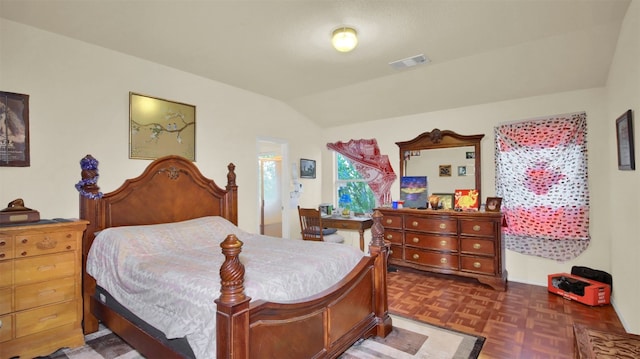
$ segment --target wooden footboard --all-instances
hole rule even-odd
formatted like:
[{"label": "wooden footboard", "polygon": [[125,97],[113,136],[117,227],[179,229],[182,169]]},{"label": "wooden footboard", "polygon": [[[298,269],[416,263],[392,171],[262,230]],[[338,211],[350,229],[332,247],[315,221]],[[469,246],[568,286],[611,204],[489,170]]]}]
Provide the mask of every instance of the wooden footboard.
[{"label": "wooden footboard", "polygon": [[[271,303],[258,300],[253,301],[244,293],[244,268],[239,259],[242,244],[234,235],[229,235],[221,244],[225,260],[220,270],[221,294],[217,300],[216,333],[217,358],[245,359],[263,357],[292,358],[325,358],[336,357],[359,339],[375,335],[385,337],[391,330],[391,319],[388,313],[386,272],[389,247],[384,244],[380,213],[375,213],[369,256],[364,257],[349,275],[331,288],[313,297],[290,303]],[[97,331],[99,320],[148,358],[178,358],[183,356],[95,298],[96,282],[86,271],[86,260],[96,232],[110,227],[174,222],[211,215],[225,217],[237,226],[237,190],[234,164],[229,164],[228,182],[224,190],[202,175],[191,161],[175,156],[169,156],[153,161],[139,177],[127,180],[117,191],[101,194],[97,185],[97,161],[89,155],[81,161],[82,181],[76,186],[80,193],[80,218],[91,221],[83,239],[83,279],[84,313],[83,324],[85,334]]]},{"label": "wooden footboard", "polygon": [[386,288],[386,273],[388,248],[383,241],[382,215],[376,211],[372,229],[373,239],[370,245],[370,256],[364,258],[348,276],[328,290],[306,300],[294,303],[274,303],[262,301],[250,302],[251,298],[244,295],[244,268],[238,259],[243,244],[232,234],[220,245],[226,259],[221,269],[221,295],[217,302],[217,358],[228,358],[239,359],[264,357],[269,358],[330,358],[338,356],[358,340],[375,335],[383,337],[388,336],[392,326],[388,311]]}]

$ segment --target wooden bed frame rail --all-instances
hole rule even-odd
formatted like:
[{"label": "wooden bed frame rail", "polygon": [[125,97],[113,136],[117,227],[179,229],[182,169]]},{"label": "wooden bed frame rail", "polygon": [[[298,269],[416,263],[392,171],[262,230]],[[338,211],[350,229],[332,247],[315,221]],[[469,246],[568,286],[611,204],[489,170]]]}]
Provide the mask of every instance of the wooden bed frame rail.
[{"label": "wooden bed frame rail", "polygon": [[[306,300],[284,303],[275,303],[258,300],[253,301],[244,293],[244,266],[239,259],[243,243],[231,234],[220,244],[225,260],[220,269],[221,295],[215,301],[217,306],[216,323],[216,358],[243,359],[262,357],[295,358],[335,358],[360,339],[376,336],[386,337],[392,329],[392,322],[388,312],[386,271],[389,247],[383,238],[382,214],[375,212],[369,252],[346,277],[332,287]],[[234,164],[228,164],[227,186],[223,190],[211,180],[203,176],[192,162],[179,156],[167,156],[153,161],[139,177],[127,180],[113,192],[102,194],[97,186],[98,172],[98,161],[88,155],[80,161],[82,179],[76,186],[80,194],[80,218],[91,221],[83,237],[83,324],[85,334],[97,331],[99,320],[146,357],[181,358],[181,355],[113,310],[94,298],[96,287],[95,281],[86,271],[86,259],[97,232],[108,227],[176,222],[206,216],[222,216],[237,225],[238,221],[236,176]]]}]

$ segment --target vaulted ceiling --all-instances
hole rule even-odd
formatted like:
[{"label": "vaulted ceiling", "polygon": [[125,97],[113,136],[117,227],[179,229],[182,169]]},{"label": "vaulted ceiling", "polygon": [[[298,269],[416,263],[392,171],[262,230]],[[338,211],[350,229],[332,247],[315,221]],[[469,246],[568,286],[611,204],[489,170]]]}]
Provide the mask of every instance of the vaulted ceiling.
[{"label": "vaulted ceiling", "polygon": [[[336,0],[253,0],[129,0],[0,0],[0,17],[165,65],[283,101],[323,127],[327,127],[531,96],[604,86],[615,50],[620,27],[630,0]],[[359,46],[350,53],[339,53],[331,47],[330,36],[334,28],[350,25],[358,31]],[[393,69],[388,63],[423,53],[430,63],[401,70]]]}]

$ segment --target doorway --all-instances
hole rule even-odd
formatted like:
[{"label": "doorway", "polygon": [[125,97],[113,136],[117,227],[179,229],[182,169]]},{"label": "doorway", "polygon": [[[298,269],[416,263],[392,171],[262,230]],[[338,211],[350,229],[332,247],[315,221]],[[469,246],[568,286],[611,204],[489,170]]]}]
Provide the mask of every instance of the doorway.
[{"label": "doorway", "polygon": [[285,179],[288,172],[284,166],[286,154],[286,143],[280,142],[276,140],[258,140],[258,158],[259,214],[259,233],[270,236],[279,237],[289,236],[288,223],[284,214],[285,210],[283,203],[283,193],[285,193],[285,185],[289,183]]}]

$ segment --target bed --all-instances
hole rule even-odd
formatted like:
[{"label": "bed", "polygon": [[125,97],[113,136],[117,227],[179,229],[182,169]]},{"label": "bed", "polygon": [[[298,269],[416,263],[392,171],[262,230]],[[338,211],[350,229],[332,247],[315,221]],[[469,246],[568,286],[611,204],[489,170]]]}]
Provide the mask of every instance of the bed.
[{"label": "bed", "polygon": [[[144,227],[163,228],[169,223],[215,222],[219,231],[229,232],[216,244],[222,265],[211,274],[220,291],[209,299],[215,303],[215,311],[206,316],[206,320],[215,321],[213,337],[215,353],[206,353],[205,358],[332,358],[338,356],[358,340],[373,336],[386,337],[391,330],[392,324],[388,311],[386,287],[386,271],[389,249],[383,239],[382,215],[375,213],[369,253],[361,256],[344,276],[318,293],[293,300],[268,300],[250,297],[252,271],[262,271],[251,266],[257,262],[250,256],[262,238],[266,247],[279,248],[282,242],[295,242],[299,245],[307,245],[311,242],[252,235],[238,228],[238,190],[234,164],[228,164],[227,185],[223,188],[204,176],[191,161],[177,156],[169,156],[153,160],[140,176],[127,180],[115,191],[102,194],[97,184],[98,174],[97,161],[89,155],[81,160],[82,179],[76,186],[80,194],[80,218],[90,221],[83,238],[83,324],[85,334],[96,332],[100,321],[148,358],[179,358],[192,356],[193,352],[185,338],[171,338],[110,296],[109,292],[87,271],[87,260],[93,243],[108,242],[106,234],[112,231]],[[321,262],[329,262],[333,254],[318,255]],[[345,246],[334,244],[315,243],[326,246]],[[202,295],[194,292],[188,296]],[[284,283],[291,279],[281,278]]]}]

